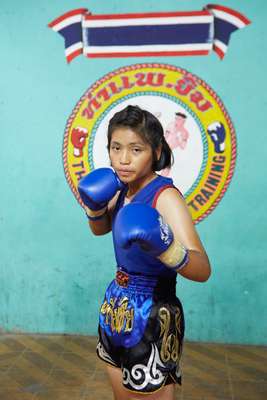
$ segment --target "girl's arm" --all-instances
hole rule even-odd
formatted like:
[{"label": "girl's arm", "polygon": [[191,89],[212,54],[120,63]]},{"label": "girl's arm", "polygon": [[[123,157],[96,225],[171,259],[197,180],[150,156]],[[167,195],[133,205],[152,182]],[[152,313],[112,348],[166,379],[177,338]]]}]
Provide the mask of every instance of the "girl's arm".
[{"label": "girl's arm", "polygon": [[114,197],[109,201],[107,211],[103,216],[101,219],[95,220],[88,220],[89,224],[89,226],[93,234],[98,235],[103,235],[108,233],[111,231],[112,215],[114,209],[120,192],[119,190]]},{"label": "girl's arm", "polygon": [[209,277],[211,273],[211,269],[208,257],[198,235],[192,220],[189,210],[185,201],[175,188],[166,188],[159,196],[156,204],[156,208],[166,222],[168,223],[172,230],[175,239],[184,245],[184,247],[188,249],[189,253],[189,261],[187,265],[179,271],[179,274],[190,280],[202,282],[206,281]]}]

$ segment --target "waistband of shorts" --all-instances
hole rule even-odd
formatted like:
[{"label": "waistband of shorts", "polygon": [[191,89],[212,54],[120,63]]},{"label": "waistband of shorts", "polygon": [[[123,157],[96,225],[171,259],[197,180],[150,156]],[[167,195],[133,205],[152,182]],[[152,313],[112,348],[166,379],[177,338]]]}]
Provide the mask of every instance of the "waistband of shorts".
[{"label": "waistband of shorts", "polygon": [[117,284],[122,287],[131,290],[139,292],[148,293],[155,293],[166,295],[175,295],[176,291],[176,278],[170,278],[159,276],[147,276],[135,274],[131,274],[119,268],[116,273],[116,277],[115,279]]}]

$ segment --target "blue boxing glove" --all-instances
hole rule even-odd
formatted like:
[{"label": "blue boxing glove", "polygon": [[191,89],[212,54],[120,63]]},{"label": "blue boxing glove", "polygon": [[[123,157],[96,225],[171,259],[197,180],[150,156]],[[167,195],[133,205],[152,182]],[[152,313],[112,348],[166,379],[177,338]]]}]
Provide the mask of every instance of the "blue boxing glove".
[{"label": "blue boxing glove", "polygon": [[116,193],[117,191],[122,189],[124,185],[120,180],[116,173],[110,168],[99,168],[94,170],[90,173],[81,179],[78,185],[78,190],[81,198],[85,206],[86,213],[89,219],[96,220],[102,218],[106,211],[108,203]]},{"label": "blue boxing glove", "polygon": [[142,203],[131,203],[121,208],[117,215],[114,226],[114,235],[119,246],[125,249],[129,248],[135,242],[139,244],[142,249],[153,256],[158,258],[168,267],[172,268],[177,271],[184,267],[188,262],[188,250],[179,242],[175,239],[172,231],[169,225],[164,221],[162,217],[156,209]]}]

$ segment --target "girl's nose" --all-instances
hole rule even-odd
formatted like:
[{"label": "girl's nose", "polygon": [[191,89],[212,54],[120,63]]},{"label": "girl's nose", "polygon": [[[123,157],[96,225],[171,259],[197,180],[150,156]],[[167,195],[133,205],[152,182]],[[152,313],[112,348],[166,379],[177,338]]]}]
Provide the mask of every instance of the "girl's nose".
[{"label": "girl's nose", "polygon": [[127,151],[123,151],[121,154],[120,161],[122,164],[128,164],[130,163],[130,159],[129,155]]}]

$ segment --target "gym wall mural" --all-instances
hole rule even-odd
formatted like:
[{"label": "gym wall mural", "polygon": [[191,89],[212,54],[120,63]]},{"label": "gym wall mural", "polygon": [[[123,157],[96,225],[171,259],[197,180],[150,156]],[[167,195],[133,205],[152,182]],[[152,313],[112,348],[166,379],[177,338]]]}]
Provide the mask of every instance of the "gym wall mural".
[{"label": "gym wall mural", "polygon": [[[164,129],[166,139],[173,152],[174,164],[172,168],[159,171],[160,174],[173,179],[174,183],[184,195],[194,222],[198,223],[210,214],[221,200],[232,178],[236,160],[236,136],[231,118],[218,94],[202,79],[191,72],[173,65],[153,62],[129,65],[110,72],[93,83],[78,101],[67,121],[63,140],[63,158],[65,175],[68,183],[79,204],[83,206],[76,188],[80,179],[94,169],[109,165],[106,134],[108,122],[112,115],[129,104],[138,105],[153,113],[160,121]],[[231,33],[247,25],[251,22],[237,11],[218,5],[208,5],[201,11],[155,13],[141,14],[93,15],[84,8],[69,11],[47,25],[65,38],[65,54],[68,63],[81,54],[90,57],[114,57],[172,55],[178,56],[195,55],[208,55],[212,49],[223,59],[229,43]]]}]

